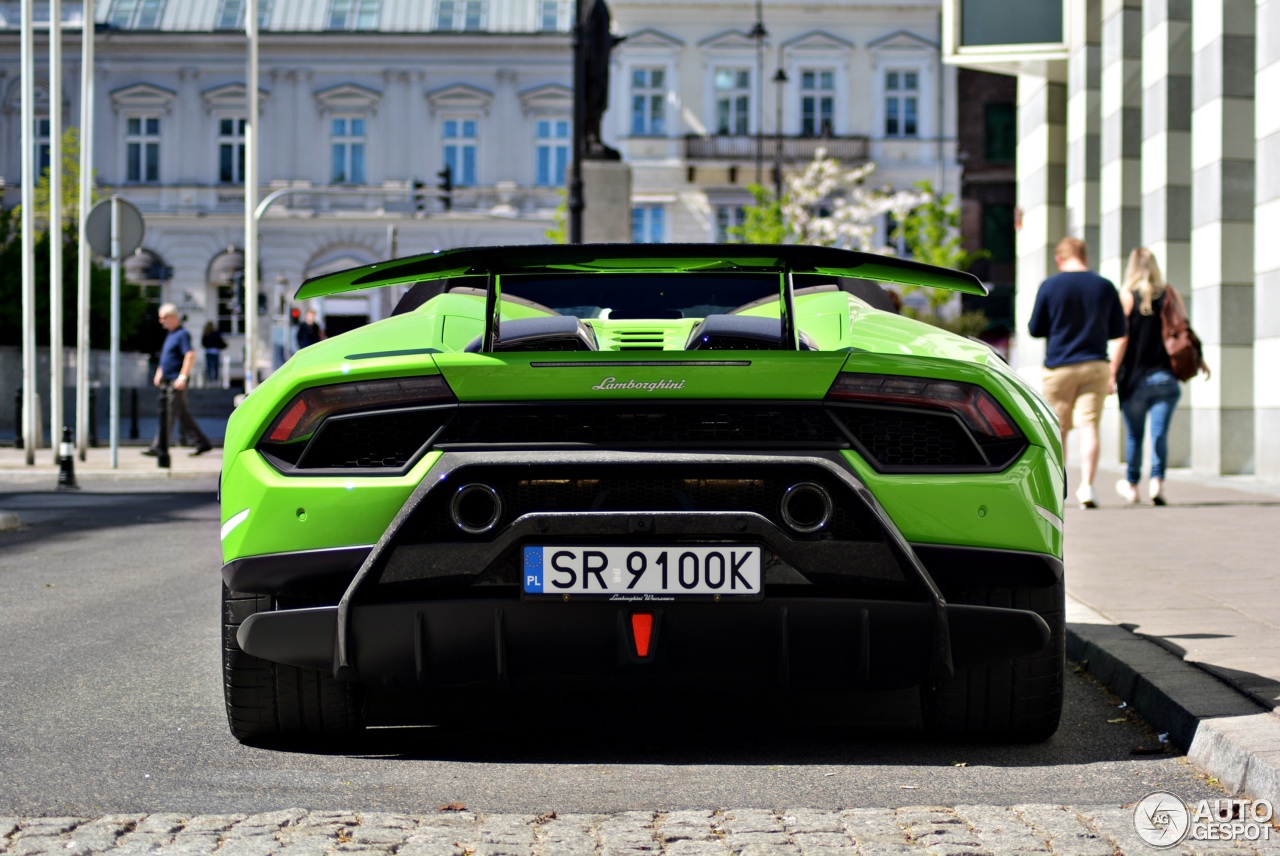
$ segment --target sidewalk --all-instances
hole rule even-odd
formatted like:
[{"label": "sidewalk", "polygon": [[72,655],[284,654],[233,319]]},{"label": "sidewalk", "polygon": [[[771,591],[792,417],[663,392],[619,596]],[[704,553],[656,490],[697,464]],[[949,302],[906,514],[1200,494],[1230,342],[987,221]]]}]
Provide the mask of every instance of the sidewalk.
[{"label": "sidewalk", "polygon": [[[1126,505],[1113,488],[1122,473],[1103,469],[1096,482],[1100,508],[1083,510],[1071,502],[1065,515],[1068,604],[1068,654],[1131,705],[1159,731],[1167,732],[1172,743],[1188,750],[1189,759],[1218,778],[1229,789],[1280,803],[1280,560],[1280,485],[1267,485],[1246,477],[1208,478],[1177,470],[1169,471],[1166,507]],[[1080,468],[1071,466],[1070,497]]]},{"label": "sidewalk", "polygon": [[[1206,478],[1175,470],[1169,473],[1166,507],[1125,505],[1112,487],[1121,473],[1103,469],[1097,481],[1100,508],[1082,511],[1072,501],[1065,513],[1069,656],[1105,684],[1228,789],[1280,803],[1280,560],[1280,485],[1267,485],[1246,477]],[[82,488],[124,479],[216,479],[222,465],[221,447],[194,458],[184,446],[172,449],[169,470],[141,452],[145,445],[120,446],[117,467],[111,468],[109,448],[89,448],[86,462],[75,459],[75,477]],[[52,449],[37,450],[35,466],[25,464],[25,450],[0,446],[0,491],[17,484],[56,488],[59,472]]]}]

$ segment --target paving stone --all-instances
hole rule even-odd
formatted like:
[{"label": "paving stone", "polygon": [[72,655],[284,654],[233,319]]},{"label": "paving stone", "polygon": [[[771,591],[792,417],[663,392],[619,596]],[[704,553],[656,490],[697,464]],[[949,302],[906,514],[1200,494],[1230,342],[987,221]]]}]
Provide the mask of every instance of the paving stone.
[{"label": "paving stone", "polygon": [[442,856],[442,854],[460,854],[465,852],[468,847],[474,847],[474,843],[469,843],[459,838],[458,830],[423,826],[409,836],[396,851],[397,856]]},{"label": "paving stone", "polygon": [[838,813],[831,811],[823,811],[811,809],[798,809],[781,813],[779,819],[785,829],[790,833],[844,833],[844,825]]},{"label": "paving stone", "polygon": [[845,832],[804,832],[791,835],[790,839],[805,855],[827,850],[843,850],[847,852],[853,847],[853,841]]},{"label": "paving stone", "polygon": [[857,854],[886,854],[919,853],[918,849],[914,847],[904,831],[898,824],[895,811],[891,809],[855,809],[841,811],[841,819],[847,832],[854,840]]},{"label": "paving stone", "polygon": [[723,826],[727,832],[734,833],[765,832],[781,832],[784,828],[777,814],[771,811],[756,809],[729,809],[724,812]]},{"label": "paving stone", "polygon": [[1032,826],[1037,837],[1042,837],[1050,842],[1053,852],[1065,856],[1114,856],[1114,847],[1082,822],[1075,809],[1061,806],[1035,805],[1019,805],[1012,808],[1024,821]]},{"label": "paving stone", "polygon": [[999,854],[1025,854],[1050,852],[1045,839],[1037,834],[1018,814],[1007,808],[989,806],[963,805],[956,807],[956,813],[965,820],[976,833],[983,847]]}]

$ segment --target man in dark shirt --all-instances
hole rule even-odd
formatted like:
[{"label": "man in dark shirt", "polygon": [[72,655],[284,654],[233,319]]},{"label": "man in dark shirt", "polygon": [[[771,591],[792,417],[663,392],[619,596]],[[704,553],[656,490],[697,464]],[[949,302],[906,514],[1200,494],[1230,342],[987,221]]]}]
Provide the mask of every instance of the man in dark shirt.
[{"label": "man in dark shirt", "polygon": [[297,346],[300,350],[316,343],[325,337],[322,329],[316,320],[316,314],[314,310],[307,310],[304,323],[300,324],[296,333]]},{"label": "man in dark shirt", "polygon": [[1044,281],[1037,294],[1029,325],[1031,336],[1047,338],[1042,393],[1059,415],[1064,457],[1068,434],[1073,427],[1081,427],[1082,477],[1076,496],[1082,508],[1096,508],[1097,499],[1093,484],[1099,457],[1099,423],[1105,399],[1110,390],[1109,341],[1126,336],[1127,322],[1114,284],[1088,269],[1086,244],[1078,238],[1062,238],[1055,250],[1055,260],[1060,272]]},{"label": "man in dark shirt", "polygon": [[159,321],[168,332],[161,350],[160,359],[153,381],[168,399],[168,424],[159,426],[153,444],[142,454],[158,456],[162,437],[170,437],[175,420],[180,420],[184,436],[195,438],[195,448],[190,454],[195,457],[211,450],[213,446],[190,412],[187,403],[186,392],[196,357],[189,333],[182,326],[181,319],[174,304],[166,303],[159,308]]}]

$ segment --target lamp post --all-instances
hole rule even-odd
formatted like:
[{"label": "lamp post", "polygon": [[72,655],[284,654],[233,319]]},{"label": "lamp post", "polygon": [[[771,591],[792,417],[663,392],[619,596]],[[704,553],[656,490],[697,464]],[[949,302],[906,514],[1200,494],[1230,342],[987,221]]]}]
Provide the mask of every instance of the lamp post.
[{"label": "lamp post", "polygon": [[774,168],[775,200],[780,201],[782,196],[783,140],[782,128],[783,118],[783,97],[785,85],[788,81],[788,76],[780,64],[772,80],[777,85],[776,98],[775,147]]},{"label": "lamp post", "polygon": [[755,183],[759,186],[762,182],[763,148],[763,89],[762,82],[764,62],[764,41],[768,34],[763,22],[762,0],[756,0],[756,21],[748,36],[756,40],[757,52],[756,80],[757,97]]}]

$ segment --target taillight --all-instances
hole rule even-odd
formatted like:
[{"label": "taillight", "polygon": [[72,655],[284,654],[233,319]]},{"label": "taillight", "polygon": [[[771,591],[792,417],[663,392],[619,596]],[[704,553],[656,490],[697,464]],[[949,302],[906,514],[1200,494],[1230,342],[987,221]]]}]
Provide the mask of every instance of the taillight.
[{"label": "taillight", "polygon": [[274,444],[287,444],[310,436],[325,419],[336,414],[373,409],[381,410],[418,405],[439,404],[455,400],[452,391],[442,376],[434,375],[349,382],[309,388],[297,394],[280,412],[265,434],[264,441]]},{"label": "taillight", "polygon": [[[850,417],[842,420],[877,465],[884,471],[970,470],[977,471],[1003,468],[1012,463],[1027,445],[1024,435],[1005,409],[987,390],[975,384],[939,379],[857,373],[841,373],[828,392],[827,400],[831,402],[902,413],[909,421]],[[962,441],[938,419],[946,420],[949,414],[961,422],[973,445]],[[914,422],[909,419],[911,412],[920,415]]]}]

